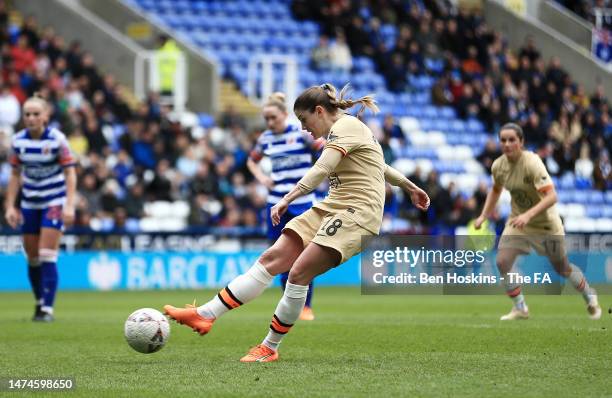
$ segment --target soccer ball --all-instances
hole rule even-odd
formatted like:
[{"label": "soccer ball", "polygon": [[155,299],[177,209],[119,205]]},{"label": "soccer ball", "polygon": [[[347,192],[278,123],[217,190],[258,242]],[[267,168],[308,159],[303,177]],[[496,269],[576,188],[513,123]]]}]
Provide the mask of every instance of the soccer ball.
[{"label": "soccer ball", "polygon": [[124,328],[124,333],[127,343],[135,350],[141,353],[153,353],[159,351],[166,343],[170,335],[170,329],[168,319],[160,312],[151,308],[143,308],[137,310],[130,314],[125,323]]}]

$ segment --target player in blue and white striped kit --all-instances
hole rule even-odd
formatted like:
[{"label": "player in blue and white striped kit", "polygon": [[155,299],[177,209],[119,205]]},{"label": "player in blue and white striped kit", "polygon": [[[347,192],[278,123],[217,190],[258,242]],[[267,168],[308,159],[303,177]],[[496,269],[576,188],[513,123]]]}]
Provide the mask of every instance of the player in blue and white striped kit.
[{"label": "player in blue and white striped kit", "polygon": [[[44,99],[36,96],[28,99],[23,106],[23,117],[26,128],[13,135],[12,139],[10,161],[12,168],[5,201],[6,219],[13,229],[21,226],[24,247],[28,261],[28,275],[36,301],[36,308],[33,321],[53,322],[53,306],[58,283],[57,263],[58,251],[64,224],[71,224],[74,220],[74,203],[76,184],[75,161],[64,134],[55,128],[47,127],[49,115],[48,105]],[[20,210],[16,206],[16,201],[19,191],[21,199]]]},{"label": "player in blue and white striped kit", "polygon": [[[315,194],[311,193],[294,201],[277,226],[273,225],[269,216],[270,210],[306,173],[311,168],[313,160],[312,153],[321,150],[325,143],[323,139],[315,141],[309,133],[302,130],[300,126],[287,123],[288,114],[283,93],[273,93],[263,108],[263,113],[268,129],[260,135],[254,148],[251,152],[247,164],[248,168],[258,181],[269,189],[267,201],[267,236],[273,242],[279,238],[286,223],[311,208],[315,200]],[[311,282],[304,309],[300,317],[303,320],[314,320],[311,304],[313,287]],[[265,156],[269,156],[272,164],[272,173],[270,177],[264,174],[257,163]],[[281,274],[281,281],[283,289],[287,281],[288,272]]]}]

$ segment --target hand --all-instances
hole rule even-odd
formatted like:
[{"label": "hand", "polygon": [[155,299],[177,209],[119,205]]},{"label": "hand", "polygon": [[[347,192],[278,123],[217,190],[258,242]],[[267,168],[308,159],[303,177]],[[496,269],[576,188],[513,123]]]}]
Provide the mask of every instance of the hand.
[{"label": "hand", "polygon": [[271,208],[271,217],[273,226],[277,226],[280,222],[280,220],[283,214],[287,211],[289,204],[283,197],[280,201]]},{"label": "hand", "polygon": [[484,222],[486,221],[486,217],[482,215],[481,215],[474,221],[473,225],[476,230],[479,230]]},{"label": "hand", "polygon": [[74,223],[75,217],[75,210],[73,206],[68,206],[64,205],[62,210],[62,214],[63,222],[65,226],[70,226]]},{"label": "hand", "polygon": [[424,191],[418,187],[410,191],[410,197],[413,204],[419,209],[426,212],[430,204],[430,199],[425,191]]},{"label": "hand", "polygon": [[271,177],[267,176],[263,176],[263,178],[259,181],[265,186],[270,190],[272,190],[273,189],[275,184],[273,179]]},{"label": "hand", "polygon": [[519,229],[523,229],[531,219],[531,217],[526,213],[524,213],[511,220],[509,224],[514,227]]},{"label": "hand", "polygon": [[5,214],[5,218],[10,226],[14,229],[17,229],[20,224],[21,224],[22,220],[22,216],[21,212],[16,208],[14,207],[10,207],[6,210]]}]

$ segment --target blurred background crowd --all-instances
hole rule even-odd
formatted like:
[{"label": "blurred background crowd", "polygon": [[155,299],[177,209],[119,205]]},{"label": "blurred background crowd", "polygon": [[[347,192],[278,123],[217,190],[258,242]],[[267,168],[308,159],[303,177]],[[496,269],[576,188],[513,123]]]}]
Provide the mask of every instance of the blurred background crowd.
[{"label": "blurred background crowd", "polygon": [[[6,161],[12,133],[21,129],[20,107],[35,91],[47,98],[51,107],[51,124],[65,133],[79,161],[76,230],[137,231],[158,201],[182,204],[175,208],[187,216],[186,230],[197,231],[213,227],[236,228],[247,234],[260,235],[265,221],[266,188],[257,183],[246,167],[247,157],[263,127],[263,122],[252,124],[230,107],[215,115],[215,122],[208,126],[186,125],[156,93],[150,93],[145,101],[139,101],[111,75],[100,73],[91,54],[77,42],[66,43],[51,27],[38,26],[36,19],[26,16],[18,24],[11,22],[6,5],[0,1],[0,197],[5,191],[10,168]],[[310,57],[315,68],[351,70],[353,55],[371,57],[392,93],[411,91],[410,75],[428,74],[435,79],[430,91],[433,104],[452,106],[462,118],[478,118],[492,137],[477,158],[487,170],[500,152],[494,134],[504,122],[515,121],[524,127],[528,147],[541,155],[553,177],[571,173],[587,182],[595,189],[605,191],[611,188],[612,126],[610,104],[601,87],[589,94],[564,71],[561,58],[544,59],[531,38],[517,51],[513,51],[498,32],[493,31],[478,12],[461,11],[445,0],[413,2],[410,8],[399,1],[295,0],[291,6],[295,18],[319,21],[321,38]],[[410,178],[429,193],[433,202],[429,213],[419,213],[402,194],[388,188],[384,228],[398,232],[434,232],[465,225],[478,215],[486,197],[487,183],[483,181],[471,196],[458,191],[452,182],[443,187],[435,170],[423,175],[418,167]],[[383,115],[377,132],[389,164],[398,156],[389,146],[389,139],[405,139],[401,126],[389,115]],[[399,33],[392,46],[382,38],[381,25],[395,24]]]}]

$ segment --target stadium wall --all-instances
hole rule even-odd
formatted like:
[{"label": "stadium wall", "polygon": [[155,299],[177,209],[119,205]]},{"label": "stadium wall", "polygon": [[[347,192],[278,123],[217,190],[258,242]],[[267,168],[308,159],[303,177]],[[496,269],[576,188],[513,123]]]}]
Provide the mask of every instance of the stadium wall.
[{"label": "stadium wall", "polygon": [[198,84],[188,84],[187,105],[188,109],[197,112],[204,112],[212,114],[218,111],[218,105],[219,81],[216,64],[195,47],[176,36],[173,32],[155,24],[148,20],[145,15],[117,0],[79,0],[81,4],[123,34],[127,34],[131,26],[146,25],[151,31],[150,37],[138,42],[148,49],[156,49],[156,37],[162,33],[171,37],[175,40],[186,56],[189,76],[189,81]]},{"label": "stadium wall", "polygon": [[564,8],[564,7],[553,1],[548,0],[541,2],[539,11],[539,19],[544,23],[561,33],[574,42],[590,51],[592,35],[591,28],[588,23]]},{"label": "stadium wall", "polygon": [[546,59],[556,55],[561,59],[563,67],[576,81],[584,86],[587,92],[593,92],[598,84],[602,84],[606,93],[612,92],[612,80],[610,72],[605,69],[590,56],[590,49],[584,48],[562,36],[558,32],[532,17],[527,16],[522,17],[493,0],[486,0],[484,7],[485,19],[490,26],[504,34],[507,38],[511,47],[518,48],[524,45],[526,38],[530,36],[534,37],[537,45]]},{"label": "stadium wall", "polygon": [[109,25],[83,7],[77,2],[73,0],[21,0],[14,3],[15,8],[25,15],[34,15],[39,22],[41,26],[49,25],[68,42],[79,39],[84,49],[93,55],[99,68],[103,71],[112,73],[120,82],[132,87],[135,80],[134,71],[134,63],[138,52],[145,49],[121,34]]}]

